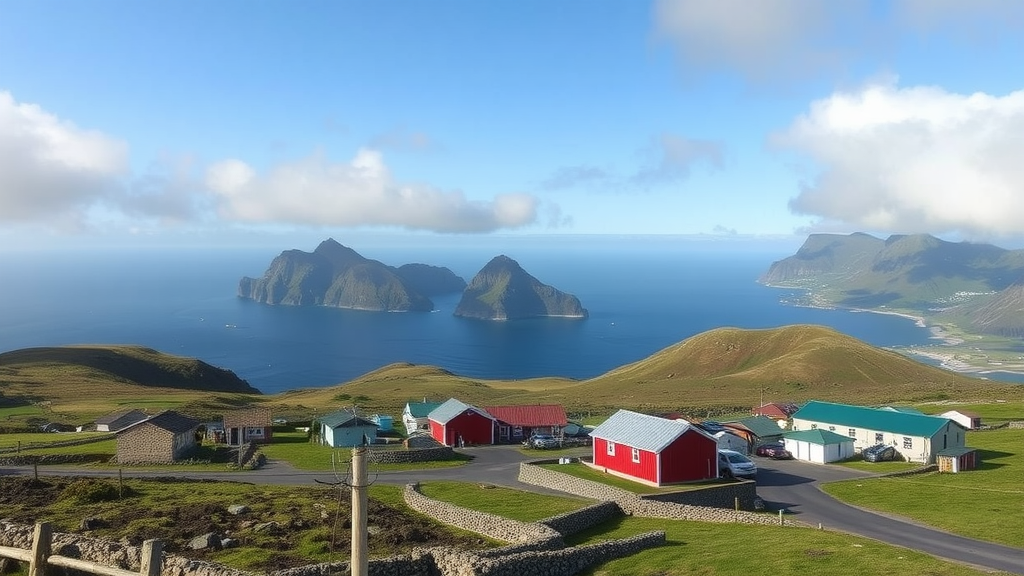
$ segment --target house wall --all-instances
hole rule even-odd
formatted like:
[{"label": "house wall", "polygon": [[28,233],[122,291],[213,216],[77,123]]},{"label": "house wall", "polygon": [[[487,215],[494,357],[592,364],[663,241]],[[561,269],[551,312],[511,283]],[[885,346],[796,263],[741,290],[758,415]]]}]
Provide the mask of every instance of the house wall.
[{"label": "house wall", "polygon": [[489,445],[494,443],[495,434],[494,429],[494,421],[473,410],[466,410],[450,420],[445,424],[430,420],[431,435],[442,444],[449,446],[458,446],[460,438],[466,444]]},{"label": "house wall", "polygon": [[627,445],[615,443],[614,454],[608,454],[608,446],[613,443],[603,438],[594,438],[593,445],[593,461],[595,465],[634,478],[643,480],[650,483],[658,484],[660,480],[658,467],[659,461],[658,454],[638,449],[639,462],[633,462],[633,448]]},{"label": "house wall", "polygon": [[965,436],[963,428],[951,421],[952,427],[948,424],[932,437],[912,436],[881,430],[862,428],[854,428],[854,433],[851,437],[849,433],[851,427],[831,423],[797,419],[793,419],[793,430],[809,430],[814,428],[831,431],[843,435],[849,436],[854,440],[854,449],[858,451],[877,444],[893,445],[903,457],[912,462],[933,463],[936,451],[944,449],[943,443],[948,448],[964,446]]},{"label": "house wall", "polygon": [[135,427],[120,433],[117,437],[117,445],[116,458],[119,463],[169,463],[188,455],[195,447],[195,438],[192,430],[177,434],[149,424],[140,424]]},{"label": "house wall", "polygon": [[717,478],[719,473],[718,468],[718,447],[717,442],[689,429],[661,452],[661,483],[683,482]]},{"label": "house wall", "polygon": [[948,418],[956,422],[966,429],[969,430],[977,429],[980,425],[980,418],[971,418],[971,417],[960,413],[956,411],[950,411],[941,414],[940,416]]},{"label": "house wall", "polygon": [[364,440],[364,434],[370,443],[375,442],[377,426],[357,426],[333,428],[324,425],[322,432],[323,443],[332,447],[352,447],[362,445]]},{"label": "house wall", "polygon": [[849,458],[855,455],[854,445],[852,441],[840,444],[835,444],[823,445],[805,441],[790,439],[784,439],[786,449],[790,451],[796,459],[816,463],[828,463]]},{"label": "house wall", "polygon": [[426,417],[418,418],[414,418],[410,413],[406,412],[403,415],[402,419],[406,429],[407,434],[411,434],[419,430],[428,430],[430,427],[428,419]]}]

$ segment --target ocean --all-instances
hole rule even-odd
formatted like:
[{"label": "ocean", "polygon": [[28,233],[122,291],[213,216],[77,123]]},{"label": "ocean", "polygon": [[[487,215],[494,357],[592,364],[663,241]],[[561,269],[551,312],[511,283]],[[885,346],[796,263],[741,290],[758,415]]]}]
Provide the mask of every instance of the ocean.
[{"label": "ocean", "polygon": [[541,281],[578,296],[591,315],[587,320],[541,319],[507,322],[488,322],[453,317],[459,294],[433,298],[437,310],[430,313],[383,313],[308,307],[266,306],[236,297],[239,278],[261,276],[274,256],[289,247],[311,251],[315,246],[230,249],[124,249],[0,253],[0,352],[29,347],[80,344],[138,344],[169,353],[194,357],[234,372],[264,393],[339,384],[396,361],[436,365],[458,374],[482,379],[557,376],[584,379],[641,359],[690,336],[719,327],[768,328],[797,323],[823,324],[877,346],[892,347],[935,343],[928,330],[898,316],[788,306],[782,302],[795,296],[794,291],[764,287],[755,281],[772,262],[793,252],[672,240],[524,241],[509,239],[502,242],[382,242],[368,246],[342,241],[365,256],[396,266],[413,261],[448,267],[468,280],[494,255],[506,253]]}]

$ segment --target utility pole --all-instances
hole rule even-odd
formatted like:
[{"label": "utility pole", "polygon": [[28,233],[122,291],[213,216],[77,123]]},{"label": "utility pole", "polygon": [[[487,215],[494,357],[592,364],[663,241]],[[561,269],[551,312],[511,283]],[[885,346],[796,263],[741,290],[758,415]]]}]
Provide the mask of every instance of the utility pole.
[{"label": "utility pole", "polygon": [[350,486],[352,494],[351,545],[350,572],[352,576],[368,576],[368,561],[367,550],[368,546],[367,527],[368,521],[367,510],[368,506],[367,493],[368,484],[367,475],[367,448],[364,444],[353,448],[352,453],[352,480]]}]

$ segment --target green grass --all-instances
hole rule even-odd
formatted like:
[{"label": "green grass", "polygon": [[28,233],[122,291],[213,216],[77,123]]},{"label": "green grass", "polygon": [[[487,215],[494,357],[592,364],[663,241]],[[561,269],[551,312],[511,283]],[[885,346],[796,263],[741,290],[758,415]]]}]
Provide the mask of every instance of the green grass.
[{"label": "green grass", "polygon": [[420,484],[420,492],[428,497],[467,508],[525,522],[533,522],[564,513],[574,511],[594,503],[586,499],[537,494],[503,487],[456,482],[437,481]]},{"label": "green grass", "polygon": [[26,404],[20,406],[4,407],[0,408],[0,422],[11,421],[23,421],[30,417],[43,417],[46,413],[41,407],[35,404]]},{"label": "green grass", "polygon": [[871,478],[829,483],[822,486],[824,491],[837,498],[856,505],[904,516],[960,535],[1016,546],[1024,542],[1024,433],[1022,429],[1001,429],[988,431],[970,432],[967,437],[968,446],[978,448],[982,464],[979,469],[955,474],[939,472],[895,478]]},{"label": "green grass", "polygon": [[[297,469],[317,471],[329,471],[335,468],[345,470],[349,465],[351,454],[351,448],[333,448],[309,442],[305,433],[297,432],[287,432],[283,433],[275,433],[271,443],[260,448],[269,459],[284,461]],[[472,458],[457,453],[457,458],[452,460],[409,464],[369,464],[369,471],[396,471],[453,467],[463,465]]]},{"label": "green grass", "polygon": [[75,440],[81,440],[91,438],[97,438],[109,436],[109,433],[103,432],[57,433],[48,433],[40,432],[38,433],[24,433],[0,434],[0,449],[12,448],[16,447],[20,444],[23,448],[28,445],[51,444],[57,442],[61,442]]},{"label": "green grass", "polygon": [[627,537],[650,531],[665,531],[666,545],[644,551],[637,555],[611,561],[580,574],[594,576],[746,576],[762,574],[816,574],[834,576],[890,576],[897,574],[952,576],[989,573],[974,570],[962,565],[943,561],[926,554],[885,544],[874,540],[835,532],[798,528],[706,523],[630,517],[624,517],[604,523],[592,530],[565,539],[573,545],[594,543],[603,540]]},{"label": "green grass", "polygon": [[717,484],[718,481],[684,484],[661,487],[649,486],[597,470],[580,463],[570,464],[542,464],[540,467],[584,479],[602,483],[637,494],[650,494],[675,492],[699,489],[710,484]]},{"label": "green grass", "polygon": [[923,466],[921,463],[914,462],[896,461],[870,462],[861,459],[837,462],[837,464],[854,469],[881,474],[914,470]]}]

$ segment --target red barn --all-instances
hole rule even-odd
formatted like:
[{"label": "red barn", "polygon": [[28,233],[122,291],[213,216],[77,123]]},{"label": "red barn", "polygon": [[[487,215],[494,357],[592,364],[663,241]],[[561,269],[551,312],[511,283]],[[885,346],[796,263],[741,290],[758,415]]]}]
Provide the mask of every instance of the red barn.
[{"label": "red barn", "polygon": [[647,484],[658,486],[669,484],[718,478],[718,447],[715,439],[706,432],[688,422],[671,420],[624,410],[620,410],[590,433],[593,440],[593,464],[613,474]]},{"label": "red barn", "polygon": [[520,441],[534,434],[549,434],[557,436],[561,435],[563,429],[567,424],[567,419],[564,409],[561,405],[522,405],[520,406],[488,406],[483,409],[497,420],[499,442]]},{"label": "red barn", "polygon": [[449,399],[429,413],[428,420],[431,436],[439,442],[447,446],[460,446],[468,444],[494,444],[495,419],[484,410],[464,403],[454,399]]}]

